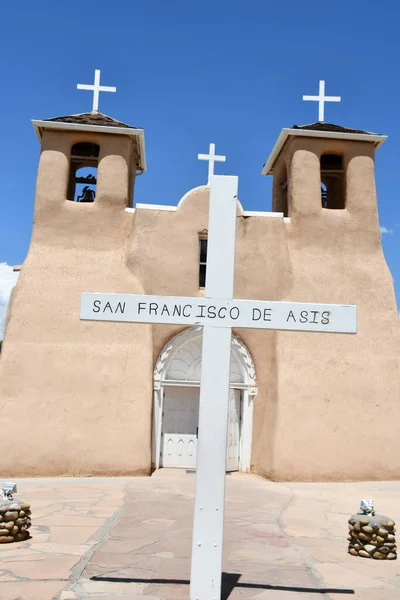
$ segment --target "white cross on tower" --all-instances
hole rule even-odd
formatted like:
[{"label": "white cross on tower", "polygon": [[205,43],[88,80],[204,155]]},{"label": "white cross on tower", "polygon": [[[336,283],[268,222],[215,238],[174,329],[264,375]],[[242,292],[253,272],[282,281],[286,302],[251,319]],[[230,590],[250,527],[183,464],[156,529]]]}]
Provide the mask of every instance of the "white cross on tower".
[{"label": "white cross on tower", "polygon": [[210,186],[211,177],[214,175],[214,166],[215,162],[226,162],[226,156],[220,156],[215,154],[215,144],[210,142],[209,149],[209,154],[198,154],[198,160],[202,160],[209,161],[208,176],[208,180],[207,185]]},{"label": "white cross on tower", "polygon": [[228,416],[230,375],[231,336],[232,328],[250,328],[292,330],[332,333],[357,333],[357,308],[353,306],[243,300],[233,300],[238,177],[232,176],[212,176],[210,184],[210,200],[208,234],[208,248],[205,295],[193,297],[155,296],[82,292],[80,319],[90,320],[203,326],[203,335],[196,474],[196,485],[192,550],[190,600],[221,600],[221,582]]},{"label": "white cross on tower", "polygon": [[319,104],[319,111],[318,122],[324,122],[324,102],[340,102],[342,97],[336,96],[325,96],[325,81],[320,79],[319,84],[319,96],[313,96],[303,95],[303,101],[317,101]]},{"label": "white cross on tower", "polygon": [[100,70],[95,69],[94,85],[84,84],[77,84],[77,89],[93,91],[93,105],[92,112],[98,112],[99,100],[99,92],[116,92],[116,87],[104,86],[100,86]]}]

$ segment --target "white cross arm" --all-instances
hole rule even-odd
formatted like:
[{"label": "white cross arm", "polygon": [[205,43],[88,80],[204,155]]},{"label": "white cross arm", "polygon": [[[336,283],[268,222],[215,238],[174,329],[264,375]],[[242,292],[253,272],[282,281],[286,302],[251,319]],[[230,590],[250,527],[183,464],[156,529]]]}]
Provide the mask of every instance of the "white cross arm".
[{"label": "white cross arm", "polygon": [[201,160],[210,160],[210,157],[213,161],[218,162],[224,162],[226,161],[226,157],[221,155],[211,155],[198,153],[198,159]]},{"label": "white cross arm", "polygon": [[[95,88],[95,86],[87,84],[77,84],[77,89],[82,90],[86,90],[93,91]],[[99,91],[108,92],[116,92],[116,87],[112,86],[99,86],[98,89]]]},{"label": "white cross arm", "polygon": [[80,320],[132,322],[159,324],[175,324],[193,326],[209,326],[221,328],[246,328],[337,333],[357,333],[357,307],[353,305],[342,305],[287,302],[276,302],[228,299],[217,299],[190,297],[155,296],[83,292],[81,296]]},{"label": "white cross arm", "polygon": [[[327,101],[336,102],[341,102],[341,97],[337,96],[327,96],[322,98],[322,100]],[[306,101],[319,101],[321,100],[321,96],[315,96],[303,95],[303,100]]]}]

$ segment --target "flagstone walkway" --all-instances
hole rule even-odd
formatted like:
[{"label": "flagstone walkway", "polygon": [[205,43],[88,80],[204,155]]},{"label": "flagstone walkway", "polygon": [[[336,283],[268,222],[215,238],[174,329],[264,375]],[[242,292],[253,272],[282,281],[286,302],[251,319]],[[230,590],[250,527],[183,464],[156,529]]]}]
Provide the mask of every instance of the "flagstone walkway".
[{"label": "flagstone walkway", "polygon": [[[32,505],[32,538],[23,542],[0,546],[0,600],[178,600],[189,598],[190,548],[195,474],[179,470],[160,470],[150,478],[78,479],[18,480],[18,495]],[[269,600],[335,600],[349,598],[368,600],[397,600],[400,596],[400,561],[373,561],[347,555],[347,519],[358,508],[361,497],[374,497],[378,510],[400,522],[400,482],[327,484],[273,483],[256,477],[237,473],[227,476],[227,501],[224,562],[223,598]]]}]

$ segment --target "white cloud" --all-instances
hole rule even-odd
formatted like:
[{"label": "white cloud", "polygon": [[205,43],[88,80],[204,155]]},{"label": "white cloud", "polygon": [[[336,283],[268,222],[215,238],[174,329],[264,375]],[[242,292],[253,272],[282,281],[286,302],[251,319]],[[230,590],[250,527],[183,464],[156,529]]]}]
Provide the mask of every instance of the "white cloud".
[{"label": "white cloud", "polygon": [[12,288],[13,288],[17,281],[19,273],[13,271],[12,267],[5,263],[0,263],[0,341],[3,336],[7,308]]},{"label": "white cloud", "polygon": [[391,229],[387,229],[386,227],[382,226],[381,225],[380,230],[381,234],[393,234],[393,230]]}]

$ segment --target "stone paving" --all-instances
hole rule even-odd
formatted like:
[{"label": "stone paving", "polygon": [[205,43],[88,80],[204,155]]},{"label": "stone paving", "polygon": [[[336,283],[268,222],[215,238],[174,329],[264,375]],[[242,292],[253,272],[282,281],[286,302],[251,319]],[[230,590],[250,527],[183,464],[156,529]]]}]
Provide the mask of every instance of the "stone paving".
[{"label": "stone paving", "polygon": [[[159,470],[151,478],[77,479],[18,480],[19,496],[32,505],[32,536],[29,540],[0,547],[0,600],[178,600],[189,597],[190,548],[194,491],[194,474],[181,470]],[[400,562],[367,560],[347,554],[347,519],[357,510],[361,497],[373,497],[378,510],[400,522],[400,483],[392,482],[319,484],[273,483],[254,476],[237,473],[227,476],[227,501],[224,560],[223,599],[296,600],[340,599],[389,600],[400,598]]]}]

